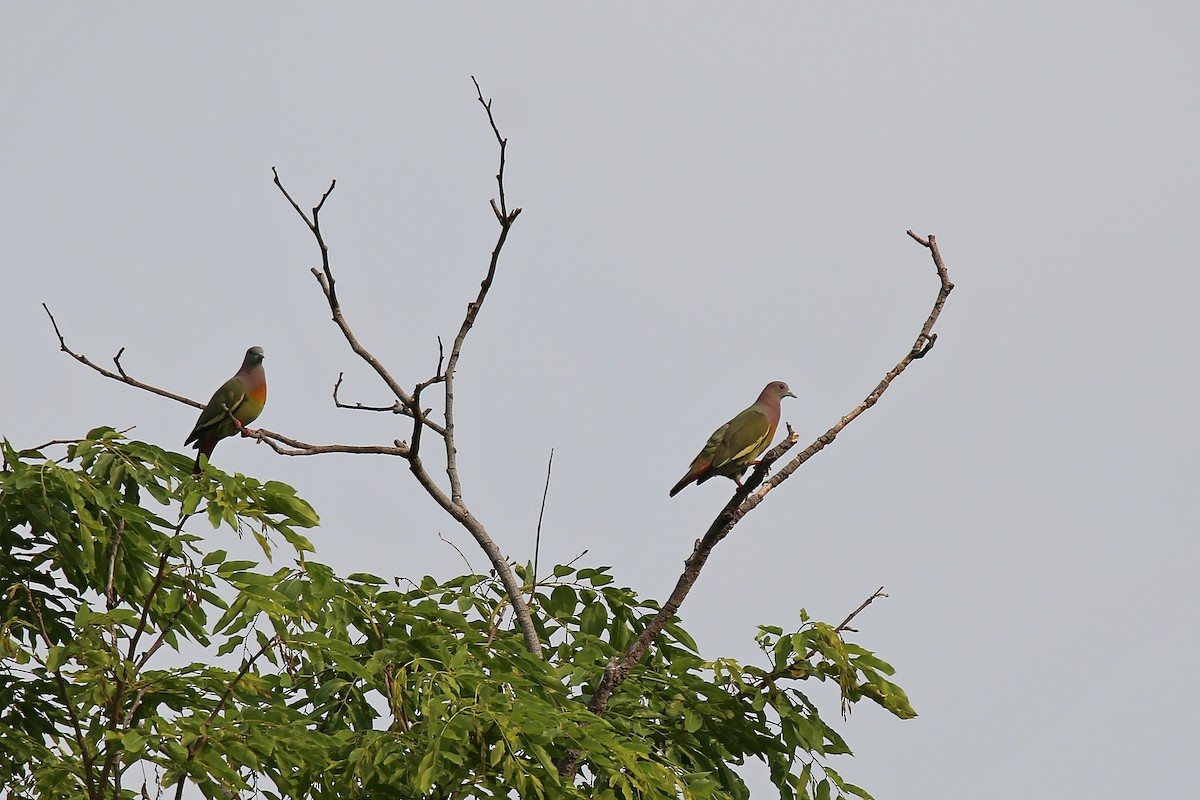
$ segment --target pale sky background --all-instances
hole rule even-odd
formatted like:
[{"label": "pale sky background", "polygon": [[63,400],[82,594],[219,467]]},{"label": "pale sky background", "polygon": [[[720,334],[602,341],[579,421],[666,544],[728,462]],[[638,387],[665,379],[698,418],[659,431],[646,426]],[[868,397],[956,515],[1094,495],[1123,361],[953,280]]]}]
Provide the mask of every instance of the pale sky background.
[{"label": "pale sky background", "polygon": [[[344,399],[386,403],[385,391],[347,349],[309,272],[317,249],[270,179],[273,165],[305,207],[336,177],[324,221],[342,302],[359,335],[408,386],[429,375],[483,275],[497,227],[491,211],[497,150],[469,78],[477,75],[509,140],[508,200],[521,208],[493,290],[460,364],[458,417],[465,498],[511,558],[529,559],[548,453],[556,449],[541,561],[612,566],[618,583],[663,599],[694,542],[733,487],[719,480],[666,497],[707,435],[778,378],[794,388],[783,412],[808,443],[856,405],[912,343],[938,288],[929,255],[903,232],[936,233],[957,288],[940,320],[938,345],[832,446],[797,473],[717,549],[681,615],[707,657],[755,658],[755,624],[797,625],[799,608],[835,623],[881,584],[891,595],[859,618],[860,640],[892,663],[921,717],[904,723],[865,703],[841,727],[857,756],[834,765],[881,800],[1195,797],[1197,614],[1196,343],[1200,10],[1196,3],[912,3],[419,5],[213,4],[5,4],[0,12],[2,310],[0,433],[22,447],[107,424],[180,451],[195,410],[104,380],[62,355],[39,303],[48,302],[73,347],[104,363],[122,346],[132,375],[202,400],[236,369],[248,345],[265,347],[271,395],[261,425],[313,442],[387,443],[409,431],[397,418],[334,410],[329,389],[345,369]],[[402,461],[362,457],[284,458],[239,439],[217,447],[220,467],[294,484],[322,515],[317,558],[344,572],[450,577],[464,567],[439,532],[457,542],[480,571],[487,560],[413,482]],[[774,796],[762,770],[748,769],[757,798]]]}]

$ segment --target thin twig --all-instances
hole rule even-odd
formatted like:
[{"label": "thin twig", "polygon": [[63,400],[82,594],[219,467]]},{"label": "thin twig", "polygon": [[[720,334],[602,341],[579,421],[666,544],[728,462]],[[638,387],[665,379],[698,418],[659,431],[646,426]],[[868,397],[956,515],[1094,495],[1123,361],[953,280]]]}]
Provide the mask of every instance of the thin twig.
[{"label": "thin twig", "polygon": [[127,710],[124,718],[122,722],[122,727],[127,730],[131,725],[134,717],[143,700],[145,695],[149,691],[149,686],[143,686],[136,694],[133,701]]},{"label": "thin twig", "polygon": [[[113,775],[114,798],[121,797],[122,778],[124,769],[122,765],[124,752],[114,747],[108,749],[103,772],[102,785],[106,784],[108,774]],[[144,686],[137,692],[120,725],[121,729],[128,730],[132,723],[133,718],[141,704],[149,687]]]},{"label": "thin twig", "polygon": [[207,740],[207,731],[220,713],[239,682],[249,671],[257,660],[269,649],[279,644],[280,640],[277,636],[264,643],[256,653],[243,664],[218,701],[203,726],[205,731],[201,733],[188,749],[186,761],[180,767],[181,773],[174,800],[181,800],[187,776],[184,767],[193,761],[196,755]]},{"label": "thin twig", "polygon": [[60,349],[79,362],[107,377],[184,404],[203,409],[204,404],[179,395],[139,381],[127,375],[121,366],[119,360],[124,351],[123,347],[114,358],[119,371],[115,373],[96,364],[85,356],[72,350],[68,347],[53,315],[44,302],[43,307],[49,317],[60,344]]},{"label": "thin twig", "polygon": [[190,515],[181,515],[174,532],[174,536],[164,544],[160,557],[156,573],[142,606],[138,625],[130,639],[126,655],[127,661],[133,661],[136,654],[139,641],[146,628],[149,618],[150,608],[154,598],[165,582],[168,574],[166,568],[169,560],[172,543],[181,532],[183,527]]},{"label": "thin twig", "polygon": [[469,574],[473,575],[476,574],[473,567],[461,549],[452,541],[448,539],[440,532],[437,534],[439,539],[453,548],[457,552],[467,568]]},{"label": "thin twig", "polygon": [[834,630],[839,633],[845,631],[854,630],[848,627],[852,621],[863,611],[877,599],[888,596],[884,591],[884,586],[880,586],[874,593],[865,600],[840,623]]},{"label": "thin twig", "polygon": [[368,454],[407,457],[408,449],[401,441],[394,442],[392,446],[380,445],[363,445],[333,444],[321,445],[308,443],[267,429],[260,428],[254,430],[246,429],[250,437],[265,443],[278,454],[289,456],[306,456],[330,454]]},{"label": "thin twig", "polygon": [[570,567],[584,556],[589,553],[590,549],[584,549],[584,550],[565,564],[564,566]]},{"label": "thin twig", "polygon": [[929,250],[939,278],[939,290],[930,313],[910,350],[884,377],[859,405],[766,481],[761,489],[746,501],[746,512],[758,505],[769,492],[781,484],[803,464],[831,443],[842,430],[867,410],[874,406],[894,381],[913,361],[923,358],[931,350],[938,337],[932,330],[954,285],[950,280],[937,245],[935,236],[931,234],[924,240],[908,230],[908,235]]},{"label": "thin twig", "polygon": [[24,457],[40,451],[51,446],[77,444],[85,440],[82,439],[54,439],[46,442],[37,446],[27,448],[17,451],[17,455]]},{"label": "thin twig", "polygon": [[[351,454],[372,454],[405,457],[408,449],[401,444],[389,446],[335,444],[319,445],[306,442],[262,428],[254,429],[243,427],[241,435],[264,442],[278,454],[290,456],[305,456],[338,453]],[[82,354],[72,351],[66,344],[53,316],[43,304],[59,339],[61,350],[79,362],[108,378],[196,408],[205,409],[205,404],[133,378],[122,369],[119,373],[115,373],[96,364]],[[38,447],[21,450],[21,454],[31,453],[51,445],[76,443],[83,440],[52,440]],[[425,420],[426,424],[438,431],[441,427],[429,420]],[[120,432],[126,434],[131,428]]]},{"label": "thin twig", "polygon": [[529,597],[531,603],[535,595],[538,578],[538,571],[541,533],[552,468],[554,451],[552,447],[548,461],[546,477],[536,530],[535,541],[535,549],[533,563],[533,572]]},{"label": "thin twig", "polygon": [[175,625],[182,614],[190,608],[190,602],[177,609],[162,627],[160,633],[142,655],[140,656],[135,664],[135,671],[140,671],[159,648],[165,643],[166,639],[171,633]]},{"label": "thin twig", "polygon": [[541,644],[519,584],[510,565],[481,522],[461,503],[454,503],[437,484],[425,468],[420,456],[409,456],[410,470],[427,493],[453,518],[469,532],[487,556],[502,584],[511,603],[527,649],[535,655],[541,656]]},{"label": "thin twig", "polygon": [[345,409],[395,413],[398,414],[402,413],[402,407],[398,400],[387,406],[369,406],[359,402],[350,404],[342,402],[339,397],[339,391],[344,379],[344,373],[340,371],[333,387],[332,396],[336,407]]},{"label": "thin twig", "polygon": [[[344,373],[340,372],[333,388],[332,396],[336,407],[341,409],[389,413],[404,416],[412,417],[412,411],[398,399],[388,406],[373,406],[364,404],[360,402],[346,403],[340,400],[339,391],[344,379]],[[431,409],[424,409],[422,421],[424,425],[440,435],[444,434],[444,427],[427,417]],[[417,390],[414,394],[414,402],[420,390],[428,386],[441,381],[441,376],[435,376],[417,385]]]},{"label": "thin twig", "polygon": [[105,592],[107,606],[110,611],[116,607],[117,601],[115,595],[114,583],[116,563],[121,542],[126,523],[126,518],[121,518],[119,522],[115,533],[110,556],[108,577]]},{"label": "thin twig", "polygon": [[332,181],[318,204],[313,207],[311,217],[303,211],[283,185],[277,170],[273,167],[273,182],[302,219],[314,237],[320,249],[322,265],[319,271],[315,266],[311,270],[325,296],[333,318],[353,352],[371,367],[398,400],[413,411],[415,417],[420,418],[419,409],[412,408],[412,398],[376,357],[358,340],[345,317],[336,293],[336,283],[329,260],[329,249],[321,232],[319,215],[324,204],[334,189],[337,180]]},{"label": "thin twig", "polygon": [[491,101],[485,101],[477,81],[471,77],[476,88],[478,100],[485,110],[500,150],[500,165],[496,177],[499,189],[500,203],[498,208],[493,200],[492,206],[500,225],[500,231],[493,249],[488,269],[475,300],[468,304],[467,312],[453,343],[444,373],[445,393],[445,433],[444,437],[447,460],[447,473],[450,481],[452,501],[460,504],[462,500],[462,491],[457,465],[457,453],[454,422],[454,381],[457,367],[467,335],[473,326],[494,279],[500,255],[512,225],[522,209],[518,208],[509,213],[506,206],[503,181],[507,140],[501,136],[495,122],[491,107]]},{"label": "thin twig", "polygon": [[[802,659],[797,659],[775,669],[754,684],[755,689],[761,690],[776,680],[787,675],[794,675],[801,666],[818,651],[814,646],[806,652]],[[881,586],[835,627],[833,632],[838,634],[848,631],[855,631],[848,626],[862,612],[877,599],[889,596],[883,591],[885,587]],[[748,696],[751,692],[749,688],[742,690],[741,696]]]},{"label": "thin twig", "polygon": [[[496,177],[499,196],[499,209],[493,207],[502,225],[505,224],[505,219],[509,217],[507,210],[503,180],[507,139],[502,137],[492,113],[492,99],[484,100],[478,81],[472,75],[472,81],[477,91],[477,98],[485,109],[495,137],[500,145],[500,163]],[[517,209],[512,216],[513,220],[521,209]],[[511,218],[507,224],[511,224]]]}]

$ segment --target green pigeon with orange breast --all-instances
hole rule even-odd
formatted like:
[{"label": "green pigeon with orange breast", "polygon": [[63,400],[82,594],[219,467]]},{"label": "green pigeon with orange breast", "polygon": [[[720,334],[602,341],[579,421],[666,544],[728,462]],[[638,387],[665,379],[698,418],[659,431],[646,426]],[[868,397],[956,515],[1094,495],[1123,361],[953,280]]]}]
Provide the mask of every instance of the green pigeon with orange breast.
[{"label": "green pigeon with orange breast", "polygon": [[193,473],[197,475],[201,473],[201,457],[210,458],[215,445],[222,439],[233,435],[258,418],[266,403],[266,380],[263,366],[264,350],[256,345],[247,350],[240,370],[216,391],[202,412],[184,444],[194,444],[198,451]]},{"label": "green pigeon with orange breast", "polygon": [[715,476],[728,477],[741,486],[741,475],[769,446],[775,434],[781,413],[780,402],[783,397],[795,397],[785,382],[775,380],[763,389],[756,402],[715,431],[692,462],[687,473],[670,491],[672,498],[690,483],[700,484]]}]

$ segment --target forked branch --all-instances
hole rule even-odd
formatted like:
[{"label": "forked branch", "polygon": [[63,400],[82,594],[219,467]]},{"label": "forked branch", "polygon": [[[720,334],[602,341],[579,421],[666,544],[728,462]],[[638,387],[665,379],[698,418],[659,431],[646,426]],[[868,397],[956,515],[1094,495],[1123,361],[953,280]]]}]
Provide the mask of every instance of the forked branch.
[{"label": "forked branch", "polygon": [[169,399],[199,408],[204,408],[204,404],[191,399],[137,380],[127,374],[120,362],[125,348],[120,348],[113,359],[118,371],[113,372],[97,364],[84,355],[74,351],[67,346],[56,320],[46,304],[42,303],[43,308],[46,312],[52,324],[62,352],[66,353],[77,361],[106,377]]},{"label": "forked branch", "polygon": [[[408,447],[402,442],[397,442],[390,446],[338,444],[313,444],[262,428],[255,429],[243,428],[243,435],[265,443],[279,454],[293,456],[307,456],[337,453],[350,454],[372,454],[407,457]],[[119,371],[113,372],[97,364],[85,355],[72,350],[67,344],[50,310],[43,304],[58,337],[61,350],[80,363],[106,377],[148,392],[203,410],[205,404],[187,397],[156,386],[130,376],[119,363],[125,348],[120,349],[114,358]],[[57,443],[68,443],[72,440],[61,442],[48,442],[45,446]]]},{"label": "forked branch", "polygon": [[[333,320],[354,352],[374,370],[396,399],[392,406],[349,406],[361,410],[389,411],[410,417],[414,421],[410,443],[395,442],[397,453],[407,459],[412,474],[430,497],[470,533],[487,556],[505,588],[528,649],[535,654],[541,655],[541,645],[520,586],[509,563],[486,529],[465,504],[457,459],[454,395],[456,371],[468,333],[474,325],[494,280],[501,253],[509,232],[521,209],[508,209],[504,184],[507,140],[500,134],[493,115],[491,101],[484,99],[478,83],[472,79],[499,148],[499,167],[497,173],[498,200],[492,200],[490,204],[500,226],[485,275],[475,298],[470,302],[447,357],[439,337],[438,367],[433,376],[416,384],[411,391],[404,389],[387,369],[355,335],[343,311],[335,291],[336,284],[329,257],[329,249],[320,227],[320,211],[335,186],[333,182],[310,214],[305,212],[284,187],[278,173],[274,170],[274,182],[314,236],[321,252],[321,267],[311,269],[327,300]],[[421,452],[422,438],[427,430],[441,437],[445,450],[448,491],[438,484],[425,466]],[[422,391],[442,383],[444,399],[442,424],[430,419],[428,410],[421,407]],[[345,407],[337,396],[341,381],[340,375],[334,390],[335,405]],[[277,452],[285,452],[272,443]]]},{"label": "forked branch", "polygon": [[[484,99],[478,83],[473,78],[478,100],[483,107],[499,149],[499,166],[496,176],[499,197],[489,202],[500,227],[479,292],[470,303],[447,356],[439,336],[437,368],[432,376],[406,389],[355,334],[344,312],[337,291],[337,281],[331,266],[330,249],[321,227],[321,213],[337,184],[332,180],[316,205],[306,212],[284,186],[277,169],[272,168],[273,182],[314,237],[320,252],[320,267],[310,269],[325,297],[333,320],[354,353],[370,366],[396,400],[389,406],[344,405],[338,397],[341,376],[334,388],[335,406],[365,410],[387,411],[411,418],[413,426],[409,442],[397,440],[388,445],[314,444],[264,429],[244,430],[243,434],[267,443],[277,453],[290,456],[319,455],[334,453],[387,455],[406,459],[415,478],[425,491],[470,534],[487,555],[509,596],[527,648],[540,656],[541,648],[527,605],[510,564],[487,531],[465,504],[458,467],[454,425],[454,378],[467,336],[475,323],[495,277],[500,257],[510,229],[522,210],[508,207],[504,182],[507,140],[501,135],[492,112],[492,101]],[[110,371],[68,348],[53,316],[47,308],[62,350],[81,363],[111,379],[202,409],[204,404],[131,378],[120,365],[121,350],[114,359],[118,372]],[[421,454],[422,435],[427,431],[444,440],[448,489],[443,489],[425,467]],[[444,422],[429,419],[430,409],[421,408],[421,393],[438,384],[444,385]]]}]

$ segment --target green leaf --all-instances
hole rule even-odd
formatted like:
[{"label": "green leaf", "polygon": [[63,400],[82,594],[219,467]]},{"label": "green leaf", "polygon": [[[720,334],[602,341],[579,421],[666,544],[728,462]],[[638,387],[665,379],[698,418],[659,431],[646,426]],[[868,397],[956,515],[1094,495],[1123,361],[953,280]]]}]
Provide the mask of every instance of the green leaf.
[{"label": "green leaf", "polygon": [[134,730],[126,732],[120,736],[121,745],[125,753],[135,756],[139,755],[143,749],[147,738],[142,732]]},{"label": "green leaf", "polygon": [[46,669],[52,672],[57,671],[68,658],[68,649],[62,645],[49,648],[47,656],[45,660]]},{"label": "green leaf", "polygon": [[[193,484],[189,490],[185,493],[183,501],[181,505],[181,514],[184,516],[190,516],[195,513],[198,508],[200,503],[204,498],[204,494]],[[165,503],[164,499],[159,501]]]},{"label": "green leaf", "polygon": [[693,652],[697,652],[698,648],[694,639],[677,623],[668,623],[665,630],[669,633],[681,644]]},{"label": "green leaf", "polygon": [[286,514],[290,520],[302,527],[313,527],[319,524],[319,518],[314,509],[305,501],[297,497],[293,488],[278,481],[268,481],[263,487],[264,497],[270,510],[274,512]]},{"label": "green leaf", "polygon": [[564,584],[556,586],[551,592],[548,610],[556,619],[568,618],[574,614],[576,603],[576,593],[573,587]]},{"label": "green leaf", "polygon": [[598,637],[603,633],[606,622],[606,610],[604,606],[598,603],[593,602],[585,607],[580,615],[580,628],[583,632],[592,636]]},{"label": "green leaf", "polygon": [[428,793],[433,783],[435,770],[437,763],[437,755],[436,750],[430,749],[423,757],[417,769],[417,787],[419,792],[423,794]]}]

